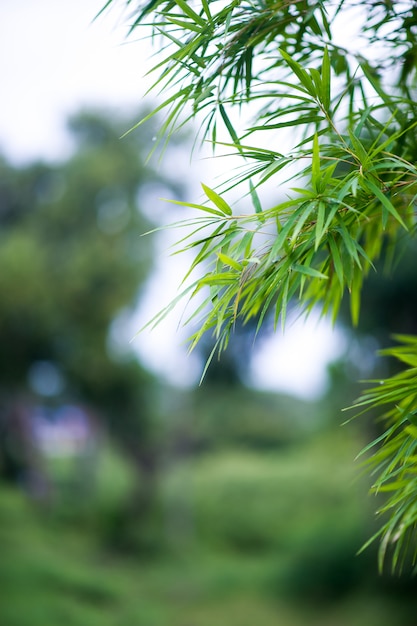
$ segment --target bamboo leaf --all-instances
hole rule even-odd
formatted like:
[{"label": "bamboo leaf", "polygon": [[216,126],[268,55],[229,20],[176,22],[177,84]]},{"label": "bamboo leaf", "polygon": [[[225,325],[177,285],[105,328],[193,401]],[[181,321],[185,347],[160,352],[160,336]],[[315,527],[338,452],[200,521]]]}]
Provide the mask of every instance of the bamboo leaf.
[{"label": "bamboo leaf", "polygon": [[320,169],[320,155],[319,148],[317,132],[314,136],[313,142],[312,165],[312,182],[314,190],[317,192],[319,184],[321,178]]},{"label": "bamboo leaf", "polygon": [[219,106],[219,110],[222,118],[231,137],[234,142],[235,146],[241,150],[240,143],[240,141],[234,128],[229,118],[223,105],[220,102]]},{"label": "bamboo leaf", "polygon": [[318,203],[317,217],[317,221],[315,231],[315,251],[318,249],[324,234],[325,209],[325,204],[321,199]]},{"label": "bamboo leaf", "polygon": [[232,214],[232,210],[225,200],[220,196],[213,190],[203,183],[201,183],[202,188],[207,196],[224,215],[231,216]]},{"label": "bamboo leaf", "polygon": [[409,230],[401,217],[395,208],[384,193],[379,189],[373,181],[366,179],[363,184],[367,188],[378,198],[387,212],[391,214],[401,225],[405,230]]},{"label": "bamboo leaf", "polygon": [[317,92],[311,79],[308,74],[301,66],[301,65],[291,58],[291,56],[284,50],[280,48],[280,53],[286,62],[292,70],[296,75],[309,94],[315,97],[317,96]]},{"label": "bamboo leaf", "polygon": [[206,28],[206,21],[195,12],[191,7],[189,3],[184,0],[175,0],[175,2],[182,10],[191,20],[193,22],[200,25],[202,28]]},{"label": "bamboo leaf", "polygon": [[262,208],[259,197],[257,193],[256,189],[251,180],[249,180],[250,191],[252,200],[255,210],[255,212],[259,214],[262,213]]},{"label": "bamboo leaf", "polygon": [[328,241],[332,257],[332,259],[335,270],[341,289],[343,289],[344,285],[344,277],[343,266],[339,250],[335,240],[333,234],[330,234]]},{"label": "bamboo leaf", "polygon": [[322,90],[322,101],[324,109],[329,113],[331,102],[331,68],[329,54],[327,45],[324,50],[323,57],[321,72]]},{"label": "bamboo leaf", "polygon": [[221,261],[223,263],[235,269],[240,272],[243,268],[242,264],[233,259],[225,254],[224,254],[220,252],[216,252],[217,256]]},{"label": "bamboo leaf", "polygon": [[294,264],[293,266],[293,270],[297,272],[313,278],[317,278],[321,279],[328,280],[328,276],[327,276],[321,272],[310,267],[298,264]]},{"label": "bamboo leaf", "polygon": [[212,17],[211,12],[209,6],[209,1],[207,0],[202,0],[202,5],[205,13],[210,23],[212,22]]},{"label": "bamboo leaf", "polygon": [[206,206],[194,203],[187,202],[171,199],[161,198],[166,202],[185,207],[198,209],[198,210],[218,216],[224,218],[225,214],[224,211],[220,210],[221,211]]}]

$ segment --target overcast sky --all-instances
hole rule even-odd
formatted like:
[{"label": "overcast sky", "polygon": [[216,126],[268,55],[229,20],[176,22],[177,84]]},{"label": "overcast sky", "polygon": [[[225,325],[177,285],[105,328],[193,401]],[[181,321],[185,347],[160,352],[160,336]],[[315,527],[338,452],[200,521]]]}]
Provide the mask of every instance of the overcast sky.
[{"label": "overcast sky", "polygon": [[126,31],[125,22],[120,19],[120,11],[113,10],[96,21],[92,21],[102,5],[102,0],[4,0],[0,5],[0,53],[1,91],[0,138],[4,149],[13,159],[26,160],[42,154],[48,157],[62,156],[64,147],[63,119],[82,105],[104,105],[118,107],[139,105],[145,90],[142,76],[145,65],[143,47],[123,44]]},{"label": "overcast sky", "polygon": [[[120,109],[139,107],[149,83],[143,77],[149,65],[150,44],[142,42],[125,43],[126,21],[119,10],[113,10],[92,22],[105,0],[3,0],[0,4],[0,83],[1,87],[0,124],[0,150],[15,163],[27,162],[36,158],[57,159],[65,157],[70,148],[65,132],[65,118],[83,106],[110,107]],[[333,335],[329,325],[313,317],[309,324],[298,322],[289,326],[283,338],[280,333],[254,354],[253,380],[259,387],[293,392],[305,397],[320,395],[326,384],[325,364],[341,352],[343,342],[340,335]],[[165,326],[154,332],[140,335],[133,343],[140,354],[154,370],[164,375],[172,382],[183,384],[198,377],[198,365],[195,360],[185,358],[185,348],[177,348],[182,339],[176,333],[177,318],[173,316]],[[159,246],[158,283],[153,282],[145,296],[145,305],[139,316],[141,321],[145,320],[149,311],[155,312],[166,303],[166,298],[174,295],[178,271],[169,259],[168,252]],[[118,343],[129,342],[136,329],[134,324],[121,321],[114,328]],[[212,168],[205,174],[201,163],[198,167],[205,182],[213,187]]]}]

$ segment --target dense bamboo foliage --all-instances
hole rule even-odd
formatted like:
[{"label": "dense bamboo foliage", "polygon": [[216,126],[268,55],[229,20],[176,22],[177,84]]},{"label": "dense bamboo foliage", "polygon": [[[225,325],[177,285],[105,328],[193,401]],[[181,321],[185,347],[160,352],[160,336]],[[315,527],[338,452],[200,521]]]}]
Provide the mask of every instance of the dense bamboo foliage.
[{"label": "dense bamboo foliage", "polygon": [[[165,121],[157,136],[164,144],[174,132],[195,117],[199,123],[199,140],[211,142],[215,153],[219,143],[241,158],[243,165],[216,190],[203,184],[205,203],[185,203],[196,210],[185,237],[179,237],[179,249],[194,249],[195,255],[181,296],[197,303],[189,318],[199,321],[190,343],[193,347],[208,330],[214,334],[218,351],[225,349],[237,319],[245,323],[254,318],[259,330],[268,314],[284,325],[288,303],[296,299],[305,312],[318,307],[336,320],[343,297],[349,299],[353,325],[359,321],[362,285],[381,253],[388,262],[396,260],[405,239],[414,235],[417,173],[416,109],[417,8],[414,2],[332,0],[235,0],[231,2],[216,0],[154,0],[132,4],[129,0],[131,33],[152,33],[158,52],[153,70],[155,90],[163,95],[162,103],[140,124],[157,112],[165,111]],[[384,407],[386,431],[370,449],[377,449],[370,462],[375,468],[375,490],[392,494],[381,510],[389,515],[381,531],[381,563],[389,545],[394,544],[393,568],[402,566],[410,540],[416,535],[417,507],[415,405],[417,396],[416,371],[417,340],[405,337],[402,346],[391,353],[411,368],[367,392],[358,404],[361,408]],[[252,213],[238,205],[232,208],[227,193],[239,188],[252,199]],[[281,199],[265,206],[261,193],[267,183]],[[157,322],[172,309],[172,303],[153,321]]]}]

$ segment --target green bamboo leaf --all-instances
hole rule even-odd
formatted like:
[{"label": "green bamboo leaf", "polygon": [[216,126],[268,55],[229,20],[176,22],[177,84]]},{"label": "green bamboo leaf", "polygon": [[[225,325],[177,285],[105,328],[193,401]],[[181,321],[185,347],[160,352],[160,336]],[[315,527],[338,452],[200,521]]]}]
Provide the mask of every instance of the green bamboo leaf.
[{"label": "green bamboo leaf", "polygon": [[243,265],[232,258],[221,252],[217,252],[216,254],[222,263],[231,267],[239,272],[243,270]]},{"label": "green bamboo leaf", "polygon": [[363,186],[366,188],[378,198],[387,212],[391,214],[401,225],[405,230],[409,230],[401,217],[395,208],[384,193],[377,186],[373,181],[367,179],[363,181]]},{"label": "green bamboo leaf", "polygon": [[232,209],[224,199],[213,190],[203,183],[201,183],[202,188],[207,196],[224,215],[231,216],[232,214]]},{"label": "green bamboo leaf", "polygon": [[308,25],[311,29],[315,35],[316,35],[322,38],[323,34],[321,27],[316,18],[315,14],[311,11],[308,15],[306,21]]},{"label": "green bamboo leaf", "polygon": [[257,193],[256,189],[251,180],[249,180],[250,193],[255,210],[256,213],[258,214],[262,213],[262,208],[259,197]]},{"label": "green bamboo leaf", "polygon": [[356,241],[345,225],[344,222],[340,216],[336,215],[338,226],[336,230],[340,234],[344,244],[347,251],[350,256],[360,268],[362,268],[360,260],[358,254],[356,246]]},{"label": "green bamboo leaf", "polygon": [[[302,273],[299,283],[298,294],[300,301],[302,301],[303,297],[304,290],[307,282],[308,276],[306,273]],[[303,263],[301,264],[305,267],[310,267],[313,261],[313,259],[315,252],[314,248],[313,247],[307,255]]]},{"label": "green bamboo leaf", "polygon": [[248,47],[245,53],[245,78],[246,92],[246,96],[249,101],[251,92],[251,84],[253,76],[253,47]]},{"label": "green bamboo leaf", "polygon": [[299,209],[305,207],[304,211],[300,214],[298,218],[291,236],[291,242],[293,245],[296,241],[306,222],[314,210],[315,206],[314,202],[305,202]]},{"label": "green bamboo leaf", "polygon": [[297,220],[298,216],[298,212],[294,212],[292,216],[288,219],[282,228],[277,237],[271,248],[269,255],[269,259],[273,262],[277,256],[281,253],[285,243],[290,234],[290,232]]},{"label": "green bamboo leaf", "polygon": [[239,257],[243,255],[247,261],[251,254],[251,248],[253,239],[255,232],[246,232],[238,243],[236,247],[236,255]]},{"label": "green bamboo leaf", "polygon": [[361,297],[361,291],[363,280],[363,273],[360,268],[356,266],[354,271],[353,280],[350,287],[350,305],[352,324],[356,327],[359,322],[360,305]]},{"label": "green bamboo leaf", "polygon": [[343,290],[344,286],[344,277],[343,266],[339,250],[335,240],[333,234],[330,234],[328,241],[331,253],[331,256],[335,270],[341,289]]},{"label": "green bamboo leaf", "polygon": [[317,278],[321,279],[328,280],[328,276],[327,276],[321,272],[318,271],[313,268],[298,264],[294,264],[293,266],[293,270],[297,272],[313,278]]},{"label": "green bamboo leaf", "polygon": [[[324,225],[324,231],[328,231],[333,222],[334,219],[341,207],[335,202],[331,207],[326,219],[326,221]],[[352,213],[356,212],[351,207],[346,205],[345,203],[341,203],[344,207],[350,209],[348,210],[352,210]]]},{"label": "green bamboo leaf", "polygon": [[321,72],[322,90],[322,95],[321,99],[324,109],[329,113],[331,102],[331,68],[329,54],[327,45],[324,50],[322,64]]},{"label": "green bamboo leaf", "polygon": [[[417,440],[417,426],[413,425],[408,426],[405,428],[405,432],[410,435],[415,439]],[[404,461],[403,457],[402,460]]]},{"label": "green bamboo leaf", "polygon": [[[280,129],[294,126],[298,126],[312,124],[318,124],[326,119],[317,112],[312,112],[305,115],[298,115],[292,119],[277,123],[272,123],[255,126],[251,127],[249,131],[267,131]],[[288,114],[291,112],[288,111],[284,114]]]},{"label": "green bamboo leaf", "polygon": [[113,1],[114,0],[107,0],[105,4],[103,6],[94,17],[92,21],[96,21],[106,10],[109,7]]},{"label": "green bamboo leaf", "polygon": [[206,28],[206,21],[192,9],[189,3],[184,0],[175,0],[175,2],[190,19],[197,24],[199,24],[202,28]]},{"label": "green bamboo leaf", "polygon": [[[187,31],[188,30],[198,33],[201,33],[202,29],[202,27],[195,24],[194,22],[190,21],[180,20],[182,19],[178,18],[171,16],[170,18],[170,22],[175,25],[180,27]],[[180,40],[177,40],[178,44],[180,44]],[[169,35],[167,32],[167,36]]]},{"label": "green bamboo leaf", "polygon": [[280,311],[281,321],[281,327],[283,331],[286,323],[286,319],[288,300],[288,296],[290,280],[290,275],[288,274],[286,280],[285,278],[284,284],[282,289],[281,304],[279,311]]},{"label": "green bamboo leaf", "polygon": [[302,67],[301,65],[291,58],[291,56],[284,50],[280,48],[279,51],[282,56],[286,62],[299,79],[301,83],[305,88],[309,94],[315,97],[317,96],[317,92],[314,85],[312,80],[306,71]]},{"label": "green bamboo leaf", "polygon": [[135,130],[153,117],[159,112],[175,101],[176,101],[189,95],[192,87],[185,87],[175,94],[168,98],[132,127],[121,136],[121,139],[125,138],[128,134]]},{"label": "green bamboo leaf", "polygon": [[324,234],[325,210],[325,204],[321,199],[318,203],[317,214],[317,221],[315,231],[315,251],[318,249]]},{"label": "green bamboo leaf", "polygon": [[198,286],[199,288],[203,286],[212,285],[226,285],[235,283],[236,279],[236,274],[231,272],[222,272],[220,273],[210,274],[202,278],[198,282]]},{"label": "green bamboo leaf", "polygon": [[272,163],[263,171],[260,183],[264,183],[264,182],[287,166],[290,160],[291,159],[285,158],[279,158]]},{"label": "green bamboo leaf", "polygon": [[322,99],[322,83],[321,76],[320,72],[316,69],[314,68],[310,68],[309,71],[311,77],[313,81],[315,88],[320,100]]},{"label": "green bamboo leaf", "polygon": [[211,12],[209,6],[209,1],[207,0],[202,0],[202,5],[205,13],[210,23],[212,22],[212,17]]},{"label": "green bamboo leaf", "polygon": [[222,118],[231,137],[236,147],[240,150],[241,150],[240,143],[240,141],[236,132],[229,118],[223,105],[220,102],[219,106],[219,110]]},{"label": "green bamboo leaf", "polygon": [[321,177],[320,170],[320,156],[318,139],[317,132],[314,136],[313,142],[312,165],[312,185],[317,193]]},{"label": "green bamboo leaf", "polygon": [[198,210],[224,218],[225,214],[224,211],[220,211],[206,206],[207,205],[202,205],[194,203],[181,201],[173,199],[160,198],[164,201],[173,204],[180,206],[184,206],[185,207],[198,209]]},{"label": "green bamboo leaf", "polygon": [[353,149],[356,153],[354,155],[362,166],[364,168],[368,167],[369,160],[369,156],[367,151],[364,145],[354,133],[349,129],[349,137],[352,144]]}]

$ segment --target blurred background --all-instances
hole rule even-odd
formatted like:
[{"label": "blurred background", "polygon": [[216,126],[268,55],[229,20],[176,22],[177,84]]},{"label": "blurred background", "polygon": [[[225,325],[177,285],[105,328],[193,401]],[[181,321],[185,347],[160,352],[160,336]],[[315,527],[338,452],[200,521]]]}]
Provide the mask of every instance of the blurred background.
[{"label": "blurred background", "polygon": [[0,623],[9,626],[64,624],[70,626],[254,626],[316,626],[415,626],[417,602],[413,578],[377,574],[376,546],[357,556],[358,550],[377,528],[373,513],[379,504],[368,496],[369,480],[354,457],[379,430],[370,416],[342,426],[348,415],[341,412],[361,391],[356,379],[389,375],[391,364],[374,358],[376,350],[389,344],[391,332],[416,332],[416,269],[408,248],[391,278],[371,277],[366,290],[361,325],[353,334],[345,312],[336,331],[313,317],[307,326],[294,321],[286,335],[274,337],[268,325],[254,347],[251,328],[237,328],[232,345],[220,362],[213,361],[202,387],[197,384],[211,347],[210,338],[189,358],[174,315],[164,326],[131,341],[141,324],[173,297],[187,262],[169,256],[169,246],[177,234],[169,232],[142,237],[143,233],[182,216],[157,198],[185,199],[195,194],[200,179],[211,180],[214,165],[208,161],[189,162],[190,137],[178,136],[161,161],[145,163],[155,132],[151,123],[119,139],[152,106],[145,98],[146,44],[122,45],[127,23],[116,11],[92,23],[104,1],[22,1],[0,5],[0,76],[3,92],[0,126]]}]

